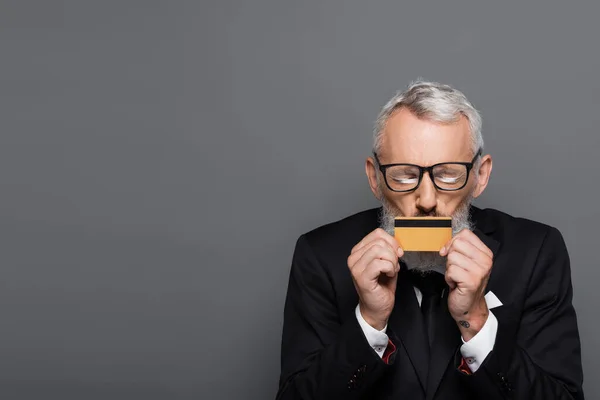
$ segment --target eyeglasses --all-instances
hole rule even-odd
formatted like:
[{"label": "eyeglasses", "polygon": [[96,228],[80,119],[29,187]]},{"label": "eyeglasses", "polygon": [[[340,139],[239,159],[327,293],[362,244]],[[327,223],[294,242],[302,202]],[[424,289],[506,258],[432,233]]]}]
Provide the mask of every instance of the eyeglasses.
[{"label": "eyeglasses", "polygon": [[455,191],[464,188],[468,180],[470,171],[473,167],[475,161],[482,153],[482,149],[479,149],[475,155],[471,162],[452,162],[440,163],[427,167],[404,163],[396,164],[389,164],[381,165],[376,153],[373,153],[376,162],[384,177],[387,187],[394,192],[407,192],[415,190],[418,188],[423,178],[424,172],[428,172],[432,182],[437,189],[444,191]]}]

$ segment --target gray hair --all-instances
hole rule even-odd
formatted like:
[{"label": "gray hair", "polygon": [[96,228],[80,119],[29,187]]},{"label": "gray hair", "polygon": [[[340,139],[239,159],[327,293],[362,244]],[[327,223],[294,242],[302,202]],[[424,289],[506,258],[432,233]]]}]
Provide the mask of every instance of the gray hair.
[{"label": "gray hair", "polygon": [[390,116],[397,110],[401,108],[406,108],[418,117],[438,122],[447,123],[456,122],[463,114],[469,122],[472,141],[472,148],[473,154],[483,147],[483,140],[481,132],[482,122],[481,116],[462,92],[448,85],[418,80],[411,83],[406,90],[399,92],[386,103],[375,122],[373,151],[378,154],[381,148],[383,130]]}]

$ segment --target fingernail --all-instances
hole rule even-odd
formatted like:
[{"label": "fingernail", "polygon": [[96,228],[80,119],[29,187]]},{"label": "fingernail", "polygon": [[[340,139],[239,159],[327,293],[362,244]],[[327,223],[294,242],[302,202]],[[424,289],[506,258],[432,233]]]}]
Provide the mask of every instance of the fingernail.
[{"label": "fingernail", "polygon": [[445,253],[446,249],[446,248],[447,247],[443,246],[440,251],[441,254]]}]

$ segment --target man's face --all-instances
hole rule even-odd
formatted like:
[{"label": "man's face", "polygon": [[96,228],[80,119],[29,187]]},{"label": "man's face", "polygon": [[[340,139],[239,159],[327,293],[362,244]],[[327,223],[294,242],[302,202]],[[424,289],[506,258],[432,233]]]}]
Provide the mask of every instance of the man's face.
[{"label": "man's face", "polygon": [[[447,162],[471,162],[473,157],[471,137],[468,120],[463,116],[457,122],[448,124],[420,119],[406,109],[399,109],[388,120],[383,133],[381,149],[377,156],[381,164],[406,163],[427,166]],[[464,228],[469,228],[468,208],[473,198],[477,197],[482,193],[491,172],[491,156],[482,156],[478,170],[472,170],[464,188],[456,191],[441,191],[434,186],[429,174],[425,172],[418,189],[408,192],[400,193],[392,191],[387,187],[384,178],[372,159],[368,159],[366,168],[371,188],[376,197],[380,199],[384,208],[383,228],[393,233],[393,217],[398,216],[452,216],[454,232]],[[423,265],[421,269],[429,268]],[[440,262],[432,259],[431,262]]]}]

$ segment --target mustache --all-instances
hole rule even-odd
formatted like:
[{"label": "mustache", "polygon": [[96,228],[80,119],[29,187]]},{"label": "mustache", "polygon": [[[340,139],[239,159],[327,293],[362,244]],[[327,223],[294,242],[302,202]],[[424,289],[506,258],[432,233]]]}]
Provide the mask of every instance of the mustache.
[{"label": "mustache", "polygon": [[410,217],[452,217],[452,215],[445,214],[436,212],[437,211],[432,211],[434,212],[419,212],[413,213],[415,214]]},{"label": "mustache", "polygon": [[[453,218],[460,213],[460,205],[455,212],[450,214],[438,212],[437,210],[433,210],[428,212],[418,210],[411,215],[406,215],[398,209],[394,207],[390,204],[386,202],[382,202],[383,207],[387,210],[388,216],[409,217],[449,217]],[[463,207],[466,205],[462,204],[461,206]]]}]

